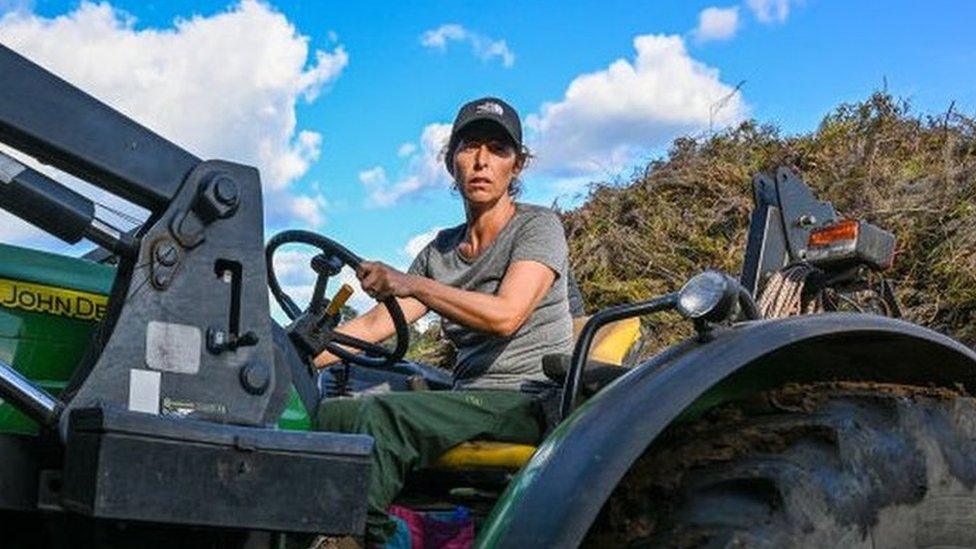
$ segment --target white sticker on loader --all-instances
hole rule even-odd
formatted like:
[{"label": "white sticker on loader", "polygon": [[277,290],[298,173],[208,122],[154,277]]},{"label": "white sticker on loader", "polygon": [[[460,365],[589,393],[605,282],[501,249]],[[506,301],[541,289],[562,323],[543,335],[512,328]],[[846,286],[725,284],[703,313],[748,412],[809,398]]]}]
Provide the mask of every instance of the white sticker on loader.
[{"label": "white sticker on loader", "polygon": [[161,373],[154,371],[138,369],[131,369],[129,383],[129,397],[128,410],[133,411],[154,414],[158,415],[159,411],[161,380]]},{"label": "white sticker on loader", "polygon": [[200,330],[194,326],[156,321],[150,321],[147,326],[146,339],[146,364],[150,369],[162,371],[186,374],[197,374],[200,366],[202,347],[202,335]]}]

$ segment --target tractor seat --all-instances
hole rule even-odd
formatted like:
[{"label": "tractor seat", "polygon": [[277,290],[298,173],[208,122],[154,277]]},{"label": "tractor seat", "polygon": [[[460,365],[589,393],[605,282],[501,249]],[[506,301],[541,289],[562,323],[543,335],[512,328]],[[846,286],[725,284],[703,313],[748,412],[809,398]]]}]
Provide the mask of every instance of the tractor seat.
[{"label": "tractor seat", "polygon": [[444,469],[498,468],[507,469],[519,469],[529,460],[536,451],[536,447],[532,445],[489,441],[471,441],[459,444],[442,455],[435,463],[435,468]]},{"label": "tractor seat", "polygon": [[[536,447],[531,445],[489,441],[471,441],[462,443],[445,452],[432,466],[437,469],[452,470],[466,470],[483,468],[517,470],[523,467],[535,453]],[[605,325],[596,333],[587,361],[599,363],[604,367],[620,368],[631,349],[640,337],[640,318],[629,318]],[[574,329],[574,337],[577,337],[588,317],[573,319]]]}]

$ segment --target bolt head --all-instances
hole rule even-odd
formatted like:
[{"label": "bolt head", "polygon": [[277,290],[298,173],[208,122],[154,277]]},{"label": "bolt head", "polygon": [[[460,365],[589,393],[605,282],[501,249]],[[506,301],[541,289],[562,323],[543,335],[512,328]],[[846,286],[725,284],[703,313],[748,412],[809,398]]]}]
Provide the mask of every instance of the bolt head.
[{"label": "bolt head", "polygon": [[257,395],[263,394],[268,388],[270,384],[270,373],[267,367],[261,364],[255,364],[245,364],[240,371],[240,379],[243,387],[249,393]]},{"label": "bolt head", "polygon": [[213,184],[214,191],[214,195],[219,202],[227,206],[233,206],[238,202],[240,193],[238,185],[233,179],[228,176],[223,174],[216,175]]},{"label": "bolt head", "polygon": [[161,265],[167,267],[171,267],[176,264],[179,253],[174,242],[166,240],[166,241],[161,242],[155,247],[154,256],[157,262]]},{"label": "bolt head", "polygon": [[158,272],[153,273],[153,283],[156,287],[161,289],[166,287],[169,282],[169,278],[167,274],[160,271],[156,271]]}]

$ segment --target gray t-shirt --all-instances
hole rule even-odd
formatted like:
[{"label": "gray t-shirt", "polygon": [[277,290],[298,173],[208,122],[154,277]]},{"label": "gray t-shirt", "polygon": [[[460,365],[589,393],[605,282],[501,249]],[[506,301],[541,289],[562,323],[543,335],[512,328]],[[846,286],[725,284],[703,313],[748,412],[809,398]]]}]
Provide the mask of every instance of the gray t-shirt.
[{"label": "gray t-shirt", "polygon": [[457,248],[464,240],[467,228],[466,224],[441,231],[416,257],[409,269],[410,273],[427,277],[460,289],[495,294],[510,264],[520,260],[532,260],[550,267],[557,275],[555,281],[526,321],[514,335],[505,338],[470,329],[444,318],[442,325],[446,336],[456,346],[458,353],[454,374],[455,388],[476,389],[520,389],[523,383],[530,380],[540,381],[545,379],[542,369],[542,356],[553,353],[569,353],[572,349],[572,325],[567,297],[567,246],[561,220],[551,209],[516,202],[516,212],[491,245],[473,260],[463,257]]}]

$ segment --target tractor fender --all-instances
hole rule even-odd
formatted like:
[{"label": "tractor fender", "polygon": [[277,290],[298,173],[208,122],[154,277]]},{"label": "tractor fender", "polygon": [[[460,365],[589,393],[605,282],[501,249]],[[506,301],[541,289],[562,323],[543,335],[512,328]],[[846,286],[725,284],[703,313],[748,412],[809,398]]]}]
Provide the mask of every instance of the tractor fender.
[{"label": "tractor fender", "polygon": [[745,323],[717,332],[709,342],[688,339],[629,371],[582,405],[553,431],[504,493],[479,534],[478,545],[484,547],[578,547],[617,483],[659,434],[673,422],[689,419],[719,403],[776,387],[784,383],[842,380],[967,387],[971,393],[976,387],[976,352],[939,333],[904,321],[865,314],[833,313]]}]

